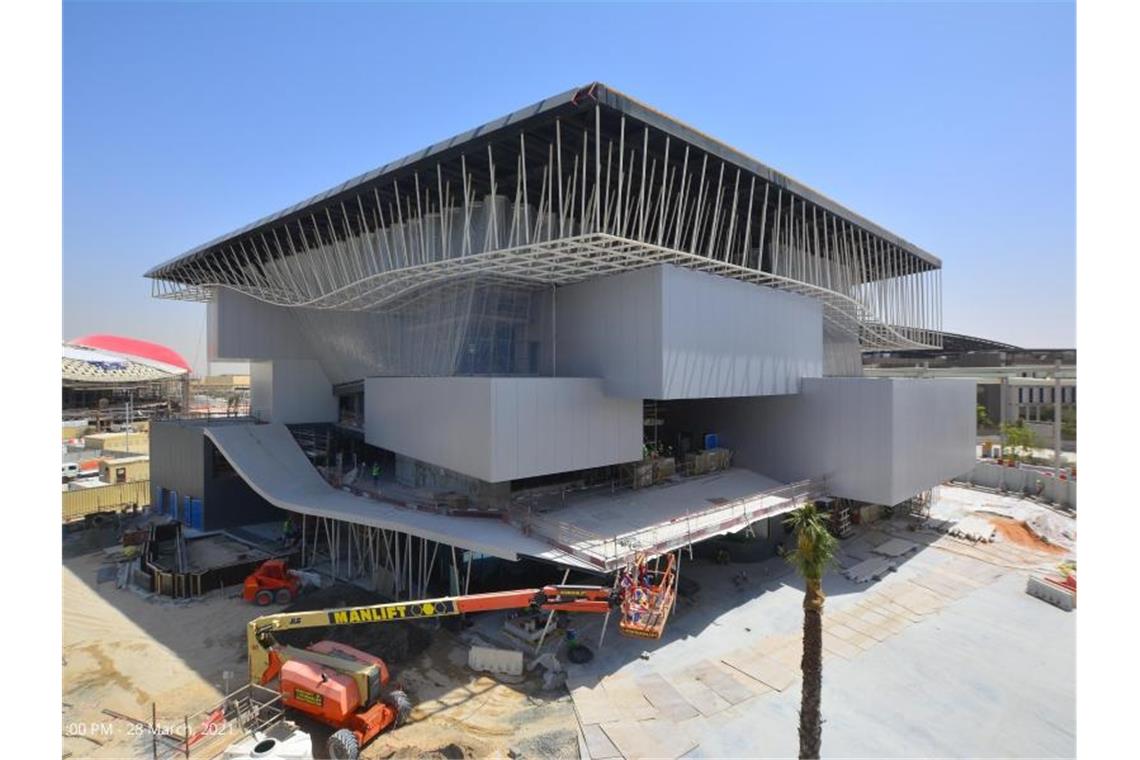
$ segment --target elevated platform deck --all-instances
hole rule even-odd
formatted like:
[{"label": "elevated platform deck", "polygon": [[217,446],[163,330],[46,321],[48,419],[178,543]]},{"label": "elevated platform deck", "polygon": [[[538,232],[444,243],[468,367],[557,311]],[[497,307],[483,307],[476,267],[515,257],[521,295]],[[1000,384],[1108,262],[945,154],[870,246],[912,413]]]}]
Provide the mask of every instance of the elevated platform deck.
[{"label": "elevated platform deck", "polygon": [[659,555],[717,535],[739,530],[752,522],[792,511],[803,500],[821,494],[820,486],[810,481],[786,484],[739,467],[707,475],[677,478],[639,490],[602,488],[533,498],[512,508],[509,520],[432,513],[334,488],[316,471],[285,425],[251,423],[204,426],[204,432],[253,490],[277,507],[297,513],[402,533],[510,561],[527,556],[581,569],[608,573],[631,562],[636,554]]},{"label": "elevated platform deck", "polygon": [[516,528],[498,519],[456,517],[413,510],[337,490],[327,483],[314,468],[285,425],[248,423],[203,427],[204,432],[253,490],[277,507],[302,514],[404,533],[479,553],[514,561],[524,555],[572,566],[593,569],[591,565],[566,554],[539,539],[525,536]]},{"label": "elevated platform deck", "polygon": [[565,494],[552,494],[532,499],[516,512],[516,518],[528,533],[546,538],[567,553],[610,571],[630,562],[639,551],[653,557],[717,535],[737,531],[754,522],[789,512],[808,499],[823,495],[823,488],[812,480],[787,484],[744,468],[731,468],[711,474],[687,477],[677,476],[660,484],[638,489],[597,488]]}]

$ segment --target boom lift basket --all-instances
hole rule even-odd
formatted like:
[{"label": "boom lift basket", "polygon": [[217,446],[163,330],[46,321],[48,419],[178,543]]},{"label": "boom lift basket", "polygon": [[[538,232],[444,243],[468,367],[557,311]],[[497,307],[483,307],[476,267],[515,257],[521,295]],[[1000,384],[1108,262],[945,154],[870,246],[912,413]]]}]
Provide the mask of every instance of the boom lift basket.
[{"label": "boom lift basket", "polygon": [[[660,639],[675,601],[677,576],[675,565],[675,555],[670,553],[663,570],[646,568],[644,557],[639,557],[631,568],[624,571],[628,583],[622,583],[621,618],[619,622],[619,632],[624,636],[649,639]],[[643,584],[638,576],[642,576],[649,582]]]}]

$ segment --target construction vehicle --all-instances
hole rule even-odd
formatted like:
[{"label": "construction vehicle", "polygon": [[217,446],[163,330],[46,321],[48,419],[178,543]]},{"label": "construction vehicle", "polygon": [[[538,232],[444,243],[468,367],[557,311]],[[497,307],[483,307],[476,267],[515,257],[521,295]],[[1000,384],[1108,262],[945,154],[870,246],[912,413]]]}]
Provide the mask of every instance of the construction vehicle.
[{"label": "construction vehicle", "polygon": [[260,606],[266,606],[274,602],[281,604],[288,604],[299,595],[303,583],[298,574],[288,568],[286,561],[281,559],[271,559],[264,562],[244,580],[242,599],[248,602],[253,602]]},{"label": "construction vehicle", "polygon": [[[251,683],[267,685],[277,677],[284,704],[336,729],[326,744],[330,758],[356,758],[361,748],[387,728],[403,724],[412,707],[403,691],[389,688],[389,670],[381,658],[332,641],[321,641],[304,649],[282,645],[275,640],[275,633],[297,629],[344,625],[373,624],[460,615],[469,613],[534,607],[549,612],[609,613],[622,605],[624,592],[616,587],[547,585],[540,589],[526,589],[316,611],[286,612],[259,617],[247,624],[247,645]],[[671,605],[675,578],[671,562],[656,594]],[[621,628],[622,633],[647,637],[636,629]],[[658,638],[665,619],[661,617],[657,635],[648,638]]]}]

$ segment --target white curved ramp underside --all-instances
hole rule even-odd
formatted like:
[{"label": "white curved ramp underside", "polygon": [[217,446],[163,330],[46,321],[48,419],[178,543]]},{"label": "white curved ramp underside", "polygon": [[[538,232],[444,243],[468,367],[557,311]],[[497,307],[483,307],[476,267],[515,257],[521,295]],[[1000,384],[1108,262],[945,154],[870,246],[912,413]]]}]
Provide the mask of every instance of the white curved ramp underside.
[{"label": "white curved ramp underside", "polygon": [[205,433],[238,473],[255,492],[277,507],[297,513],[401,532],[468,550],[513,561],[523,555],[594,570],[590,565],[563,553],[539,540],[523,535],[511,525],[492,519],[457,517],[416,511],[357,496],[335,489],[319,475],[284,424],[251,424],[245,425],[206,426]]}]

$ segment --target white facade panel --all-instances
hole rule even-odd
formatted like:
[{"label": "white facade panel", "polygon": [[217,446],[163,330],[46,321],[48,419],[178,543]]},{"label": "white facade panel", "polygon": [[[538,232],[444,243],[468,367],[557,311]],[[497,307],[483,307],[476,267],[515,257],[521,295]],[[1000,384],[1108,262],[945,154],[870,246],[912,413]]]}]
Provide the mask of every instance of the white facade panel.
[{"label": "white facade panel", "polygon": [[618,399],[604,396],[600,379],[588,378],[451,377],[447,378],[368,378],[365,382],[365,439],[370,444],[490,483],[639,460],[642,442],[641,400]]},{"label": "white facade panel", "polygon": [[823,336],[822,305],[807,297],[677,267],[661,266],[663,314],[663,399],[774,395],[798,393],[800,379],[823,376]]},{"label": "white facade panel", "polygon": [[277,359],[304,359],[315,358],[307,339],[299,328],[293,309],[268,304],[228,288],[217,288],[207,307],[207,348],[210,361],[251,361]]},{"label": "white facade panel", "polygon": [[556,289],[554,315],[556,339],[556,374],[560,376],[602,377],[608,394],[626,398],[659,398],[662,391],[662,271],[660,267],[650,267],[596,279]]},{"label": "white facade panel", "polygon": [[787,436],[798,436],[797,445],[801,454],[813,462],[817,474],[826,477],[833,495],[878,504],[893,504],[892,439],[892,407],[893,383],[860,378],[839,378],[804,381],[803,403],[811,422],[810,426],[798,432],[794,420]]},{"label": "white facade panel", "polygon": [[823,329],[821,304],[806,297],[673,266],[656,266],[567,286],[556,291],[557,374],[602,376],[607,394],[629,398],[676,399],[771,395],[797,393],[801,379],[823,375]]},{"label": "white facade panel", "polygon": [[332,391],[332,386],[317,361],[309,359],[279,359],[272,361],[256,361],[250,363],[251,383],[251,412],[262,420],[285,424],[335,422],[337,418],[337,401]]},{"label": "white facade panel", "polygon": [[887,378],[825,378],[804,380],[802,394],[777,397],[711,400],[667,411],[672,423],[694,432],[718,432],[721,444],[734,451],[733,463],[784,481],[824,477],[833,496],[891,506],[970,469],[975,456],[973,381]]},{"label": "white facade panel", "polygon": [[925,488],[932,482],[938,482],[970,472],[976,461],[976,382],[971,379],[924,379],[916,381],[895,381],[893,397],[892,436],[893,493],[896,503]]}]

